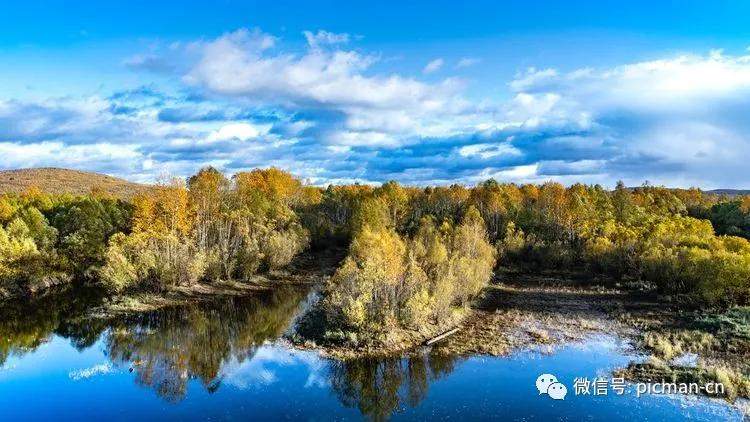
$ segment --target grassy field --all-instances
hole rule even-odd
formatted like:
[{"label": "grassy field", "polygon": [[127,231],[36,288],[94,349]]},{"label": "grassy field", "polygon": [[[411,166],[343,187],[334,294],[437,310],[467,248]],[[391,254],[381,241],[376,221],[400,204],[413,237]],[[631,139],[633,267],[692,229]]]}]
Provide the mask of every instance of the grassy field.
[{"label": "grassy field", "polygon": [[36,186],[43,191],[54,194],[64,193],[79,194],[89,194],[93,188],[100,189],[120,198],[129,198],[142,191],[148,189],[147,185],[130,182],[126,180],[98,173],[56,168],[32,168],[0,171],[0,193],[13,192],[21,192],[32,186]]}]

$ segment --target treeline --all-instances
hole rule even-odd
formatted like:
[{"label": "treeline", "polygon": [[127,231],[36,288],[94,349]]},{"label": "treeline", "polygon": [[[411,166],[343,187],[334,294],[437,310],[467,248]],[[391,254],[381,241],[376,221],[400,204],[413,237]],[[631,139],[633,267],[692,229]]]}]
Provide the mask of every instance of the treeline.
[{"label": "treeline", "polygon": [[73,279],[90,280],[98,279],[98,270],[104,263],[108,239],[116,233],[129,233],[133,208],[132,204],[113,198],[96,191],[85,197],[67,195],[51,196],[33,188],[19,195],[9,194],[0,196],[0,297],[21,295],[43,290],[54,285],[69,282]]},{"label": "treeline", "polygon": [[230,180],[214,168],[206,168],[188,179],[186,184],[178,179],[156,187],[149,192],[135,198],[131,233],[127,235],[123,233],[112,236],[100,274],[104,284],[118,291],[139,284],[163,286],[195,283],[201,281],[246,279],[256,273],[284,267],[309,244],[309,233],[302,226],[295,210],[316,201],[320,194],[316,189],[303,186],[299,180],[278,169],[258,170],[237,174]]},{"label": "treeline", "polygon": [[320,200],[319,189],[305,186],[290,174],[274,168],[235,174],[230,180],[214,168],[207,168],[185,181],[177,179],[159,184],[127,203],[96,191],[86,196],[51,196],[33,188],[22,194],[7,194],[0,196],[0,297],[18,296],[74,280],[101,285],[116,292],[129,288],[159,288],[225,279],[246,279],[253,274],[283,267],[308,246],[309,236],[296,211]]},{"label": "treeline", "polygon": [[676,294],[710,305],[748,304],[750,293],[750,197],[726,197],[706,194],[696,189],[680,190],[651,187],[627,188],[621,184],[614,190],[579,184],[567,187],[552,182],[541,185],[501,184],[491,180],[470,188],[461,186],[416,188],[389,182],[377,188],[363,185],[332,186],[322,189],[306,185],[289,174],[275,168],[239,173],[230,178],[209,167],[185,181],[176,179],[159,185],[127,202],[96,192],[83,196],[49,196],[34,188],[24,193],[0,195],[0,290],[13,293],[73,279],[101,284],[114,291],[231,279],[242,280],[256,274],[284,267],[306,248],[348,247],[350,252],[336,273],[323,302],[332,321],[356,331],[396,326],[414,326],[443,319],[474,297],[490,279],[495,264],[528,270],[571,270],[654,283],[663,294]]},{"label": "treeline", "polygon": [[463,186],[412,188],[389,182],[380,187],[350,186],[330,187],[324,191],[314,219],[307,216],[312,231],[351,239],[349,254],[334,277],[325,300],[328,318],[353,332],[370,332],[393,326],[418,326],[426,321],[438,322],[481,290],[489,280],[494,263],[527,271],[571,271],[605,275],[618,279],[651,281],[662,294],[678,295],[697,304],[724,306],[750,303],[750,244],[747,240],[748,197],[731,198],[705,194],[696,189],[676,190],[647,186],[632,189],[619,184],[615,190],[579,184],[567,187],[552,182],[541,185],[500,184],[491,180],[470,189]]}]

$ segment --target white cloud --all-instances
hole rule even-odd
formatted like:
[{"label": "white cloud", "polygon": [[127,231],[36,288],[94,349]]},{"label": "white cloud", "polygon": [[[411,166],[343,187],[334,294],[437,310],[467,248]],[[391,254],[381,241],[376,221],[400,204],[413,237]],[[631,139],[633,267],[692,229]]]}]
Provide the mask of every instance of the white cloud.
[{"label": "white cloud", "polygon": [[320,31],[306,34],[309,46],[302,51],[289,51],[274,37],[257,30],[241,30],[210,40],[176,44],[144,53],[139,68],[159,62],[185,82],[171,97],[150,86],[102,96],[54,98],[30,101],[0,99],[0,167],[61,166],[100,171],[147,182],[166,172],[186,176],[209,164],[230,172],[274,164],[317,183],[357,181],[371,183],[395,178],[407,183],[472,183],[490,177],[521,182],[537,182],[552,179],[567,183],[578,181],[612,184],[619,179],[638,185],[644,180],[680,186],[746,187],[746,159],[750,151],[750,56],[733,56],[714,51],[705,55],[688,55],[602,68],[582,68],[564,72],[554,68],[528,69],[509,81],[496,81],[509,89],[508,99],[467,100],[463,80],[449,78],[431,82],[383,70],[377,54],[345,48],[352,37]]},{"label": "white cloud", "polygon": [[322,45],[331,45],[348,43],[350,38],[349,34],[343,33],[338,34],[322,30],[320,30],[316,33],[312,33],[311,31],[304,31],[303,33],[309,46],[313,48],[317,48]]},{"label": "white cloud", "polygon": [[508,143],[491,144],[489,143],[468,145],[460,148],[458,154],[464,157],[470,157],[477,156],[483,159],[486,159],[501,156],[520,156],[524,153],[517,148]]},{"label": "white cloud", "polygon": [[[516,91],[529,91],[538,92],[558,89],[596,101],[595,105],[620,106],[637,106],[649,109],[656,107],[665,107],[669,109],[680,109],[685,106],[692,107],[697,106],[696,101],[703,99],[713,100],[743,96],[750,87],[750,56],[725,56],[716,51],[706,56],[684,55],[673,58],[628,64],[606,69],[597,70],[586,68],[562,74],[553,69],[537,70],[532,68],[509,84]],[[688,101],[687,105],[679,101]]]},{"label": "white cloud", "polygon": [[306,110],[313,109],[317,113],[332,112],[325,125],[317,127],[319,139],[327,144],[362,145],[370,139],[374,145],[398,146],[408,138],[428,134],[425,130],[442,130],[441,135],[456,134],[466,122],[451,118],[472,115],[470,104],[461,98],[462,81],[448,78],[433,84],[395,74],[373,74],[369,71],[378,57],[351,50],[316,48],[324,41],[329,45],[342,43],[349,38],[319,30],[318,34],[306,33],[310,48],[301,55],[270,49],[245,48],[247,34],[230,33],[200,45],[198,59],[184,77],[185,82],[192,86],[204,89],[214,94],[260,104]]},{"label": "white cloud", "polygon": [[443,58],[438,58],[431,61],[424,67],[423,72],[423,73],[428,74],[438,71],[443,66],[444,62]]},{"label": "white cloud", "polygon": [[475,58],[473,58],[465,57],[460,59],[457,63],[455,67],[458,68],[464,68],[473,66],[477,64],[482,60]]},{"label": "white cloud", "polygon": [[533,67],[527,69],[525,73],[519,73],[514,80],[510,82],[509,86],[515,91],[523,91],[541,83],[541,82],[550,80],[555,78],[558,76],[558,72],[554,69],[548,69],[538,70]]},{"label": "white cloud", "polygon": [[[529,128],[555,126],[588,132],[583,141],[595,146],[604,138],[610,146],[608,159],[603,163],[597,159],[597,168],[613,179],[623,178],[633,184],[645,179],[682,186],[698,185],[710,187],[744,185],[743,158],[750,154],[750,124],[746,117],[750,111],[750,56],[727,56],[716,50],[704,56],[688,55],[599,69],[584,68],[565,73],[552,69],[539,70],[530,69],[509,84],[516,93],[514,102],[517,106],[507,114]],[[567,170],[573,173],[578,170],[568,165]],[[564,167],[556,166],[558,173]]]},{"label": "white cloud", "polygon": [[518,181],[519,180],[528,181],[536,176],[539,165],[537,164],[514,166],[506,169],[494,171],[492,170],[484,171],[480,172],[479,176],[474,178],[475,182],[479,182],[491,178],[501,181],[510,182]]},{"label": "white cloud", "polygon": [[430,85],[397,75],[383,76],[366,76],[361,73],[370,67],[377,58],[355,52],[339,50],[327,51],[311,49],[301,56],[286,53],[266,54],[256,49],[247,48],[244,34],[231,33],[203,45],[200,59],[185,77],[185,81],[192,85],[201,86],[219,94],[257,98],[267,101],[290,102],[301,104],[312,102],[337,107],[376,107],[381,108],[402,107],[415,107],[442,99],[445,94],[445,85]]},{"label": "white cloud", "polygon": [[207,142],[214,142],[222,140],[229,140],[236,139],[243,141],[256,138],[268,132],[269,128],[268,126],[258,127],[260,126],[253,125],[246,123],[231,123],[223,126],[219,129],[211,132],[207,138]]}]

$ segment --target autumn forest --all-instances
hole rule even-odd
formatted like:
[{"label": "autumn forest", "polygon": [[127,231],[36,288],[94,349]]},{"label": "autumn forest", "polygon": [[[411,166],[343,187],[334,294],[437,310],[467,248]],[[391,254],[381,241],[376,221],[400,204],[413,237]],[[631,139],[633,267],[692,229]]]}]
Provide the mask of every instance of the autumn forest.
[{"label": "autumn forest", "polygon": [[668,300],[674,300],[687,307],[726,308],[750,303],[750,196],[724,196],[698,191],[648,186],[629,188],[620,184],[613,190],[581,183],[567,187],[554,183],[520,185],[489,180],[473,187],[408,187],[391,181],[378,187],[359,185],[317,187],[307,185],[287,172],[274,168],[239,173],[229,178],[209,166],[186,180],[174,178],[126,200],[93,189],[89,195],[49,195],[35,188],[0,196],[0,292],[4,297],[24,296],[55,286],[73,284],[102,289],[112,295],[145,290],[157,292],[176,286],[213,283],[222,280],[248,281],[254,276],[284,269],[299,256],[337,247],[346,254],[325,287],[321,303],[326,323],[341,335],[416,327],[451,318],[482,292],[499,268],[511,268],[525,273],[569,272],[607,278],[619,283],[643,283]]}]

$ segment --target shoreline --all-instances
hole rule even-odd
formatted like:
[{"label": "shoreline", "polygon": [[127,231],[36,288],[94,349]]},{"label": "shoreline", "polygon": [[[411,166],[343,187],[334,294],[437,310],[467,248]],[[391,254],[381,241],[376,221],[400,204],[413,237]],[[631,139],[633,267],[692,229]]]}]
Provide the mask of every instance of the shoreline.
[{"label": "shoreline", "polygon": [[[344,344],[328,344],[291,338],[291,346],[305,350],[316,350],[325,356],[343,360],[383,357],[421,353],[428,347],[431,353],[458,356],[504,356],[533,349],[550,354],[560,347],[585,340],[599,334],[614,335],[630,344],[645,363],[631,362],[629,366],[615,369],[611,375],[623,376],[631,382],[671,382],[674,378],[724,382],[729,392],[719,398],[731,403],[738,399],[750,398],[750,337],[741,338],[709,328],[697,329],[691,321],[726,317],[709,311],[685,311],[655,295],[618,286],[610,287],[604,285],[584,287],[574,278],[520,274],[515,274],[489,286],[471,308],[441,325],[432,325],[421,330],[397,330],[374,343],[355,347]],[[658,345],[682,340],[684,344],[671,345],[679,352],[665,360]],[[460,328],[456,333],[430,346],[423,345],[424,341],[452,328]],[[696,362],[692,367],[685,367],[681,360],[694,353]],[[711,338],[710,344],[695,341],[701,338]],[[651,364],[658,359],[659,365]],[[657,337],[661,343],[654,343]]]},{"label": "shoreline", "polygon": [[164,292],[142,292],[118,295],[105,298],[102,304],[91,309],[87,317],[94,318],[108,318],[137,313],[154,311],[165,307],[185,305],[221,298],[249,296],[256,294],[272,291],[277,288],[286,287],[310,287],[316,285],[316,281],[305,282],[297,281],[278,282],[265,277],[258,276],[248,281],[220,281],[213,283],[200,283],[189,286],[177,286],[171,287]]},{"label": "shoreline", "polygon": [[[750,370],[750,328],[709,311],[686,311],[656,296],[617,285],[608,280],[584,280],[567,273],[534,275],[501,271],[499,275],[469,307],[457,309],[441,324],[429,324],[416,329],[401,329],[358,339],[354,342],[334,342],[293,332],[282,337],[294,348],[317,351],[325,356],[342,360],[385,357],[423,352],[428,347],[432,353],[461,356],[474,355],[507,356],[513,353],[534,348],[543,352],[552,352],[558,347],[602,333],[613,334],[630,343],[639,354],[651,358],[644,363],[633,362],[627,367],[614,371],[632,381],[671,379],[677,375],[682,379],[719,379],[732,385],[731,392],[724,397],[727,401],[750,397]],[[105,319],[152,311],[162,308],[206,301],[224,297],[249,296],[266,292],[282,287],[317,288],[325,285],[342,254],[341,250],[305,254],[288,269],[255,276],[245,281],[223,281],[171,287],[162,292],[135,292],[103,298],[99,303],[87,309],[82,318]],[[456,327],[457,332],[429,346],[423,346],[425,341]],[[678,357],[695,354],[697,363],[689,367],[681,365]],[[307,318],[316,318],[314,309],[301,314],[297,323]],[[744,331],[735,332],[726,327]],[[750,318],[750,311],[743,317]]]},{"label": "shoreline", "polygon": [[[399,329],[367,338],[358,345],[325,341],[319,326],[312,329],[313,333],[291,339],[295,346],[302,349],[317,349],[329,356],[346,359],[362,357],[377,357],[409,352],[422,346],[424,342],[457,327],[458,331],[430,346],[434,353],[457,355],[480,355],[505,356],[518,350],[535,346],[552,346],[580,340],[591,334],[616,332],[631,335],[635,334],[623,324],[619,324],[608,317],[607,302],[614,300],[623,301],[631,300],[628,292],[620,289],[597,287],[579,287],[579,281],[563,277],[552,277],[521,274],[513,274],[510,279],[490,284],[471,306],[456,309],[451,317],[439,324],[430,324],[419,329]],[[325,317],[312,315],[310,319],[320,319]]]}]

